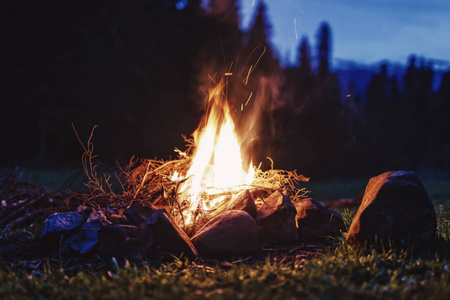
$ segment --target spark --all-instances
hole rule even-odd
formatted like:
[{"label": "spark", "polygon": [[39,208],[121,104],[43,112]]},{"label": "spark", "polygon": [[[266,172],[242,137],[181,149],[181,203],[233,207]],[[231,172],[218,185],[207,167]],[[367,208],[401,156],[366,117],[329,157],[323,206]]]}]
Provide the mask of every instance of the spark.
[{"label": "spark", "polygon": [[[247,85],[248,81],[248,79],[250,75],[255,68],[259,62],[261,58],[265,53],[266,51],[266,47],[264,47],[263,51],[259,57],[258,58],[255,64],[250,66],[248,72],[247,76],[244,81],[244,84]],[[259,49],[259,46],[255,48],[252,52],[253,53],[258,47]]]},{"label": "spark", "polygon": [[294,18],[294,26],[296,39],[298,39],[297,25],[296,18]]},{"label": "spark", "polygon": [[249,102],[252,96],[252,92],[250,92],[250,95],[245,104],[246,107]]},{"label": "spark", "polygon": [[245,104],[241,104],[241,111],[243,111],[244,106],[247,106],[252,96],[253,92],[250,92],[250,94]]}]

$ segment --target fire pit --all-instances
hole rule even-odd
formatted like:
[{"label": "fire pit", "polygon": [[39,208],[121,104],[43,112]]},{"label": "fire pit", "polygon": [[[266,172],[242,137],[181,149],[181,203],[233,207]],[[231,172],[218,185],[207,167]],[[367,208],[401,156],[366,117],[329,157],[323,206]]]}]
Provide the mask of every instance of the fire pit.
[{"label": "fire pit", "polygon": [[[152,159],[138,161],[132,159],[117,177],[122,188],[122,193],[112,192],[111,177],[98,175],[93,160],[92,134],[85,147],[83,164],[89,179],[90,194],[74,195],[72,199],[81,200],[85,206],[70,214],[84,215],[73,218],[78,222],[67,227],[60,224],[75,216],[71,215],[49,217],[43,235],[43,245],[49,245],[62,235],[71,237],[67,240],[72,249],[84,253],[99,251],[108,256],[143,255],[152,245],[159,250],[177,254],[189,252],[192,256],[197,254],[194,244],[205,254],[228,254],[239,255],[256,251],[264,244],[290,245],[298,240],[296,221],[297,210],[294,205],[307,195],[306,190],[300,187],[300,183],[309,179],[294,172],[274,169],[266,170],[254,166],[249,153],[242,146],[249,136],[241,137],[237,134],[234,120],[237,110],[230,107],[225,92],[226,80],[220,80],[209,93],[206,112],[194,134],[192,139],[186,139],[188,146],[186,151],[177,150],[177,159],[167,161]],[[144,249],[129,251],[123,249],[132,247],[129,240],[141,245]],[[116,253],[109,253],[117,243],[126,245]],[[171,243],[180,244],[176,250]],[[251,118],[251,122],[257,122],[257,118]]]}]

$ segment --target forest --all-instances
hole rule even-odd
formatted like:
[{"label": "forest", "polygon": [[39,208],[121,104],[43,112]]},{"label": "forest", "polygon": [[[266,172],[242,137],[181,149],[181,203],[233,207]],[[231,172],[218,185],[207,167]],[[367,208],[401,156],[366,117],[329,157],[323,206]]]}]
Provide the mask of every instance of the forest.
[{"label": "forest", "polygon": [[[426,59],[411,55],[401,81],[389,75],[388,66],[384,65],[372,77],[363,96],[341,85],[332,67],[332,29],[325,21],[319,26],[314,42],[305,36],[300,39],[296,64],[281,67],[279,55],[270,43],[271,27],[264,1],[259,1],[249,29],[245,31],[239,27],[238,1],[210,0],[206,8],[200,0],[107,1],[97,0],[72,2],[49,0],[44,3],[27,0],[3,2],[1,12],[3,45],[0,57],[3,75],[0,84],[3,107],[0,111],[0,127],[3,144],[0,148],[0,163],[2,167],[78,165],[83,151],[72,128],[73,124],[82,140],[86,140],[95,124],[99,126],[94,135],[95,150],[101,163],[127,162],[132,156],[166,158],[175,156],[174,148],[184,148],[183,134],[188,137],[195,130],[204,111],[205,97],[213,80],[232,72],[228,84],[229,103],[236,108],[238,124],[256,110],[260,116],[260,125],[258,129],[239,128],[240,136],[252,135],[253,161],[266,163],[269,156],[275,163],[275,168],[298,171],[306,176],[318,179],[372,175],[393,169],[450,171],[450,70],[445,73],[438,90],[432,89],[433,67]],[[245,112],[239,114],[239,108],[247,103]],[[341,98],[343,89],[351,91]]]}]

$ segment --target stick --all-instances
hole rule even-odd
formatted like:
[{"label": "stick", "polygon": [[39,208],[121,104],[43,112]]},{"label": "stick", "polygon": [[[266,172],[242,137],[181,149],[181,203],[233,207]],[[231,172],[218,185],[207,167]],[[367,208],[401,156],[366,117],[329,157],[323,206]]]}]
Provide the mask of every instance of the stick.
[{"label": "stick", "polygon": [[141,183],[135,193],[132,199],[127,207],[128,208],[130,208],[135,199],[139,192],[142,187],[143,186],[148,174],[148,170],[150,165],[150,160],[147,165],[146,171],[144,176],[141,182]]},{"label": "stick", "polygon": [[38,215],[46,213],[50,213],[54,211],[55,210],[51,209],[45,208],[46,209],[42,209],[36,210],[17,219],[9,223],[5,226],[4,231],[7,230],[11,230],[17,228],[18,226],[32,218],[33,218]]},{"label": "stick", "polygon": [[19,209],[13,212],[4,218],[0,221],[0,225],[4,224],[15,218],[15,217],[23,212],[28,207],[34,204],[44,196],[40,196],[40,197],[34,199],[25,204]]}]

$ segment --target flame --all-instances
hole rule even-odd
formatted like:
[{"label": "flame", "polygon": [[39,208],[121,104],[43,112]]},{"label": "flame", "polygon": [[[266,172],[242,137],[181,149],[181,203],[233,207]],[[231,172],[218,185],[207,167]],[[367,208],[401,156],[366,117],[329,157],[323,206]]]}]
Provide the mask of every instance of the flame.
[{"label": "flame", "polygon": [[[224,84],[220,83],[209,93],[208,106],[207,111],[199,126],[193,134],[194,138],[195,150],[191,165],[180,188],[180,196],[181,201],[187,201],[189,207],[185,211],[186,223],[190,222],[192,214],[199,209],[204,210],[208,210],[212,209],[219,203],[225,200],[227,196],[217,196],[226,192],[236,192],[246,188],[254,182],[255,170],[251,163],[244,169],[242,160],[240,143],[235,130],[235,124],[231,115],[229,106],[226,99],[223,94]],[[176,179],[181,179],[180,174],[177,173],[171,178]]]}]

